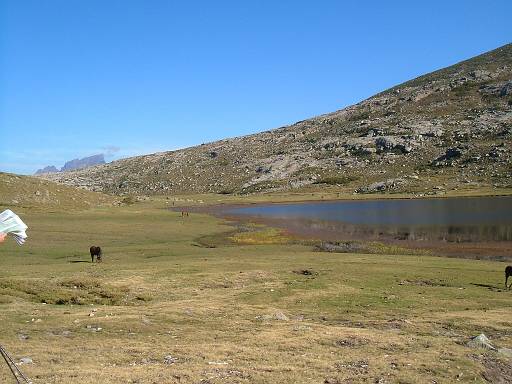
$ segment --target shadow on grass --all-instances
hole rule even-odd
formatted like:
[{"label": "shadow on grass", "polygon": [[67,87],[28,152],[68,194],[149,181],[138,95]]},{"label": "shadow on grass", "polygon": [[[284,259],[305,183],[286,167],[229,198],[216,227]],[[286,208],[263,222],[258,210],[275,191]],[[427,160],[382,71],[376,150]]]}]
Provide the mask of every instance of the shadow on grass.
[{"label": "shadow on grass", "polygon": [[90,263],[89,261],[85,260],[71,260],[67,262],[71,263]]}]

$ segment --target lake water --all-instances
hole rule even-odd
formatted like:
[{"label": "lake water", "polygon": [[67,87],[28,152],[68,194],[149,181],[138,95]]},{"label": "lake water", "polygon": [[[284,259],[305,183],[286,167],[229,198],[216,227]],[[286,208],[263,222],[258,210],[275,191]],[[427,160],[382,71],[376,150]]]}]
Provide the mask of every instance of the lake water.
[{"label": "lake water", "polygon": [[440,240],[454,242],[477,242],[512,241],[512,197],[479,197],[477,198],[464,198],[361,200],[258,205],[230,209],[227,213],[237,216],[248,216],[298,232],[316,235],[321,234],[323,238],[343,239],[372,238],[390,238],[402,240]]}]

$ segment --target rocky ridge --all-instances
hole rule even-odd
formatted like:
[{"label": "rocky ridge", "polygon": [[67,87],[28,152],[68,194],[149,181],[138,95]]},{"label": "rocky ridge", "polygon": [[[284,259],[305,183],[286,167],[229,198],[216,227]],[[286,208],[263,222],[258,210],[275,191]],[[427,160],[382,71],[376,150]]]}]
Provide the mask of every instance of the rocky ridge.
[{"label": "rocky ridge", "polygon": [[94,155],[80,159],[74,159],[67,162],[64,165],[60,170],[53,166],[47,166],[43,168],[36,171],[35,175],[50,173],[64,172],[69,171],[81,169],[101,164],[105,164],[104,154],[98,154]]},{"label": "rocky ridge", "polygon": [[316,186],[333,186],[357,193],[394,192],[439,193],[463,184],[478,187],[512,188],[512,158],[510,153],[512,134],[512,43],[502,47],[458,64],[411,80],[344,109],[276,129],[242,137],[228,139],[179,150],[129,158],[107,164],[70,172],[41,175],[47,179],[91,190],[120,194],[208,193],[247,193],[304,189]]}]

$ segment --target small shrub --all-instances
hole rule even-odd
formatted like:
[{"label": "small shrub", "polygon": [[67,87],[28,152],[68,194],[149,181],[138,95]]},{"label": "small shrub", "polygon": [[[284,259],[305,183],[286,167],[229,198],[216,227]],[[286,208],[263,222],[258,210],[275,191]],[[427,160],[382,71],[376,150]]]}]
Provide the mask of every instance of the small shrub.
[{"label": "small shrub", "polygon": [[122,199],[122,203],[127,205],[131,205],[136,203],[136,198],[132,196],[127,196]]}]

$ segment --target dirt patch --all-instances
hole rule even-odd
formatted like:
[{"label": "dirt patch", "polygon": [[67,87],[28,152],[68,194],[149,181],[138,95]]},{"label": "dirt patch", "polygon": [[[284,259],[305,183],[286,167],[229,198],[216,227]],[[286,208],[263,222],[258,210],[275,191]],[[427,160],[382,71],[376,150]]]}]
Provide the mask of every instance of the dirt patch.
[{"label": "dirt patch", "polygon": [[440,286],[445,287],[449,285],[441,280],[437,281],[421,279],[419,280],[414,280],[404,279],[399,282],[398,285],[404,285],[425,286]]},{"label": "dirt patch", "polygon": [[291,271],[294,273],[299,275],[310,276],[318,275],[318,273],[310,269],[304,269],[302,270],[297,270]]},{"label": "dirt patch", "polygon": [[483,358],[482,362],[486,370],[482,372],[482,376],[487,382],[495,384],[505,384],[512,383],[512,366],[509,362],[505,362],[501,360],[495,359],[489,356]]}]

